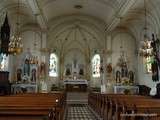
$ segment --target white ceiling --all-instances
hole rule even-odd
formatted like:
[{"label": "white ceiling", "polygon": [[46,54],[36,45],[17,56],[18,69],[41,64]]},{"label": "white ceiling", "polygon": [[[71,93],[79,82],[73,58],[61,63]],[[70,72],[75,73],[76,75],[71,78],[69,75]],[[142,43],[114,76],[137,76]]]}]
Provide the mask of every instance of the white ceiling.
[{"label": "white ceiling", "polygon": [[[42,28],[47,28],[49,23],[50,22],[55,18],[59,16],[78,14],[82,14],[95,17],[105,22],[106,24],[106,30],[111,30],[115,28],[119,23],[119,17],[123,17],[123,25],[127,27],[128,28],[134,24],[138,21],[143,21],[144,13],[144,7],[143,0],[19,0],[20,2],[20,13],[21,23],[26,24],[34,23],[35,19],[34,14],[37,14],[37,22],[40,26]],[[2,15],[6,12],[8,12],[10,21],[14,22],[13,18],[16,18],[18,9],[18,0],[0,0],[0,15]],[[155,4],[160,5],[160,1],[158,0],[153,0],[151,1],[147,0],[149,12],[151,13],[152,9],[156,9]],[[75,5],[80,5],[84,8],[78,9],[74,8]]]}]

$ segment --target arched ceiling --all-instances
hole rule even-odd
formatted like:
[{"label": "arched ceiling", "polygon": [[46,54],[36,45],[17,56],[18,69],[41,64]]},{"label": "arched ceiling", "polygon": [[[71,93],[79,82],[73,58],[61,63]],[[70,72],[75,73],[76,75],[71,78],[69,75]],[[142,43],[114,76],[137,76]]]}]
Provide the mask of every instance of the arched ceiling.
[{"label": "arched ceiling", "polygon": [[[124,26],[129,29],[132,29],[131,31],[133,31],[132,26],[138,25],[137,26],[144,23],[143,17],[144,19],[144,5],[143,0],[19,0],[20,4],[20,9],[21,23],[26,25],[35,22],[35,14],[37,15],[36,20],[38,21],[36,21],[42,29],[46,29],[51,26],[49,25],[48,25],[52,19],[56,18],[56,17],[76,14],[81,14],[89,16],[95,17],[106,23],[106,31],[110,31],[114,29],[120,23],[119,18],[119,17],[123,17],[123,26]],[[18,10],[18,0],[1,0],[0,5],[0,17],[1,15],[2,16],[7,12],[11,23],[14,23]],[[159,4],[160,6],[160,1],[158,0],[146,0],[147,2],[148,23],[151,25],[158,24],[160,23],[160,15],[159,11],[160,9]],[[0,21],[1,23],[2,19],[3,17],[1,17]]]}]

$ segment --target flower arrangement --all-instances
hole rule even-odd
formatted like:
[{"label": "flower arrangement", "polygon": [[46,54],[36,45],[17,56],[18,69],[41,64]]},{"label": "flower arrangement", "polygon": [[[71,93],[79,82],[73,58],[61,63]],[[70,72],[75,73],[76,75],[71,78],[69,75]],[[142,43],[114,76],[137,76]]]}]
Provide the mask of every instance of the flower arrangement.
[{"label": "flower arrangement", "polygon": [[129,79],[130,78],[124,77],[122,79],[122,83],[121,81],[122,85],[132,85],[132,84]]}]

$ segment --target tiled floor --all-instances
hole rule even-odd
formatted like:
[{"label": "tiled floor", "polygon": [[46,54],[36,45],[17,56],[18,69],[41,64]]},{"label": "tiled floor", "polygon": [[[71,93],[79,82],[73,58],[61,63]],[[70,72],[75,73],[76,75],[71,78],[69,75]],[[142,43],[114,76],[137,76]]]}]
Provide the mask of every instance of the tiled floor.
[{"label": "tiled floor", "polygon": [[91,111],[88,106],[89,105],[81,104],[72,104],[68,105],[67,111],[66,118],[65,120],[99,120]]}]

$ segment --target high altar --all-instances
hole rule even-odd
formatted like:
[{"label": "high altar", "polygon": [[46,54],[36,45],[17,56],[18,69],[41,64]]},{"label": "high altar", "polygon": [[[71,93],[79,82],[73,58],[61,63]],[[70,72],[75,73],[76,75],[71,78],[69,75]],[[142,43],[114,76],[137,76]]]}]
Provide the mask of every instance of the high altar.
[{"label": "high altar", "polygon": [[67,79],[63,81],[65,86],[66,91],[69,92],[74,92],[72,91],[76,92],[74,91],[79,92],[86,92],[87,91],[88,81],[84,79],[75,79],[77,80],[71,79]]}]

